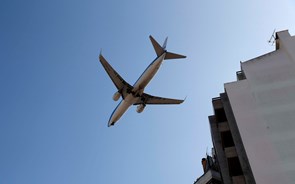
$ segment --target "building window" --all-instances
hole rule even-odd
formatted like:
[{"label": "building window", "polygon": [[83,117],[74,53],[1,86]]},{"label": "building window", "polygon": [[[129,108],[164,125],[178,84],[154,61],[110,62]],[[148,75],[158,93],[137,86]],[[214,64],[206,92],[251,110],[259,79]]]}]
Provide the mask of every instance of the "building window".
[{"label": "building window", "polygon": [[219,122],[223,122],[227,121],[226,115],[224,109],[222,108],[218,108],[220,109],[215,109],[215,113],[216,121]]},{"label": "building window", "polygon": [[219,133],[221,134],[222,146],[224,148],[235,146],[232,136],[230,131],[227,131]]},{"label": "building window", "polygon": [[227,161],[228,161],[229,173],[231,177],[234,176],[244,175],[243,174],[242,170],[238,157],[231,157],[233,158],[228,158]]}]

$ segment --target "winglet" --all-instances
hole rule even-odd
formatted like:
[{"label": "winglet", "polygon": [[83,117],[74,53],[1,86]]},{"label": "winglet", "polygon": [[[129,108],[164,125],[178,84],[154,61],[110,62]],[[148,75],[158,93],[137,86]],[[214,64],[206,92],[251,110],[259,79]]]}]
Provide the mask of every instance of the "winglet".
[{"label": "winglet", "polygon": [[102,59],[103,59],[102,53],[102,49],[100,49],[99,58],[100,62],[101,60]]},{"label": "winglet", "polygon": [[184,103],[182,102],[186,102],[185,101],[187,97],[187,95],[182,101],[181,99],[179,104]]},{"label": "winglet", "polygon": [[186,100],[187,96],[186,96],[183,101],[184,102]]}]

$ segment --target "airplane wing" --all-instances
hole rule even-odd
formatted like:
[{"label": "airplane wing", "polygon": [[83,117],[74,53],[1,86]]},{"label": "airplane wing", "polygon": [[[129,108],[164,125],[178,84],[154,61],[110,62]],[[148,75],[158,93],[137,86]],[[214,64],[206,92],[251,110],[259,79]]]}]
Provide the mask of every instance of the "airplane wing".
[{"label": "airplane wing", "polygon": [[127,88],[132,89],[132,86],[123,79],[111,66],[102,55],[101,53],[99,56],[99,59],[101,63],[111,79],[118,90],[122,90],[123,88],[127,86]]},{"label": "airplane wing", "polygon": [[164,104],[181,104],[184,100],[173,99],[160,97],[154,96],[144,93],[143,92],[141,100],[138,102],[132,105],[145,104],[159,104],[157,105]]}]

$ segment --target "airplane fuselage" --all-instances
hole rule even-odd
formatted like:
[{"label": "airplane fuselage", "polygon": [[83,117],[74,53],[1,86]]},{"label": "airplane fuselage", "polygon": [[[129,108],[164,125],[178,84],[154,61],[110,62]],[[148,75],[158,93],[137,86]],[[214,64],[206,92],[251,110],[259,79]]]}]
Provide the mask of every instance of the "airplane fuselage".
[{"label": "airplane fuselage", "polygon": [[115,125],[113,124],[120,119],[122,115],[126,112],[129,107],[135,103],[142,94],[144,90],[144,89],[151,80],[155,75],[159,69],[165,57],[166,53],[165,51],[164,53],[155,59],[146,69],[135,83],[131,92],[127,94],[124,99],[121,100],[121,101],[113,112],[109,120],[108,125],[109,126]]}]

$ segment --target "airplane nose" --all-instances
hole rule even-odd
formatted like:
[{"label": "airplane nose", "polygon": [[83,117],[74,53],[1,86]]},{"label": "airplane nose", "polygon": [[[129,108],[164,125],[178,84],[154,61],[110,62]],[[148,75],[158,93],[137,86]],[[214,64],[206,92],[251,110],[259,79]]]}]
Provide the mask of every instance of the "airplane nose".
[{"label": "airplane nose", "polygon": [[108,126],[109,127],[113,126],[115,123],[114,121],[109,121]]}]

